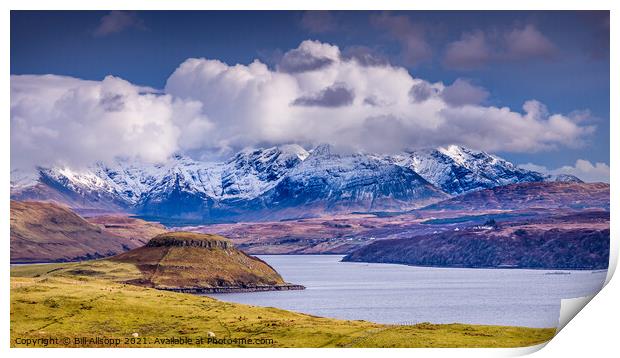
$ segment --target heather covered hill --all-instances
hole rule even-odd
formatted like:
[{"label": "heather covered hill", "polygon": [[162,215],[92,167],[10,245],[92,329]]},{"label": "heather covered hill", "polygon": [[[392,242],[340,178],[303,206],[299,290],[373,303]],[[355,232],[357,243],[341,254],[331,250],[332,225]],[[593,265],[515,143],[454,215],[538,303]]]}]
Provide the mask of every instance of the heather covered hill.
[{"label": "heather covered hill", "polygon": [[483,268],[499,268],[503,267],[518,268],[549,269],[607,269],[609,260],[609,246],[610,232],[609,228],[574,228],[564,229],[560,226],[555,228],[536,227],[535,225],[516,225],[503,228],[479,226],[427,235],[421,235],[402,239],[377,241],[353,252],[345,257],[343,261],[390,263],[424,266]]},{"label": "heather covered hill", "polygon": [[40,202],[25,202],[11,201],[10,238],[11,263],[71,261],[99,258],[117,254],[139,246],[139,243],[123,237],[115,235],[97,225],[90,223],[66,207],[52,203]]},{"label": "heather covered hill", "polygon": [[424,210],[458,210],[462,211],[473,210],[512,210],[532,208],[569,208],[573,209],[596,208],[609,210],[610,204],[610,185],[605,183],[554,182],[537,182],[535,183],[523,183],[500,186],[465,194],[427,206]]},{"label": "heather covered hill", "polygon": [[253,291],[299,289],[303,287],[285,283],[281,276],[270,266],[260,259],[246,254],[234,248],[231,241],[221,236],[186,232],[171,232],[156,236],[144,246],[108,259],[113,262],[133,264],[141,271],[141,277],[127,282],[137,285],[175,291],[206,293],[210,292],[231,291]]}]

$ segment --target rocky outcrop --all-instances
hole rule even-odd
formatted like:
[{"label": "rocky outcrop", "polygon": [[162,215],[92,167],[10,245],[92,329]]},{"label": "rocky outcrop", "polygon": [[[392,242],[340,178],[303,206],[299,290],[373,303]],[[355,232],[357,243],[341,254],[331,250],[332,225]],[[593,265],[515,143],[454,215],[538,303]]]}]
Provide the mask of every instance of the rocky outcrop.
[{"label": "rocky outcrop", "polygon": [[222,237],[214,235],[198,235],[194,233],[180,232],[176,232],[174,233],[168,233],[159,235],[150,240],[146,245],[146,247],[190,247],[197,248],[220,249],[227,250],[233,247],[231,241]]},{"label": "rocky outcrop", "polygon": [[153,237],[145,246],[108,259],[112,261],[134,264],[141,272],[143,277],[126,282],[131,284],[165,290],[181,292],[202,293],[235,292],[300,289],[304,287],[286,283],[280,275],[268,264],[256,257],[248,255],[234,247],[228,239],[218,235],[204,234],[185,232],[170,232]]}]

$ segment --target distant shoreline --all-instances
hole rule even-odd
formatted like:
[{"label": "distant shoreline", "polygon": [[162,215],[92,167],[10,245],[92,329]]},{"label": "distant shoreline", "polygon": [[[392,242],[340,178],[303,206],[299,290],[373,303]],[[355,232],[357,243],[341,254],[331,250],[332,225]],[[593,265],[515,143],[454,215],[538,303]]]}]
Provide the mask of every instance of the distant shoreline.
[{"label": "distant shoreline", "polygon": [[387,264],[408,266],[413,267],[428,268],[451,269],[495,269],[518,270],[526,270],[549,271],[591,271],[596,272],[601,271],[608,271],[609,268],[569,268],[555,267],[551,268],[545,267],[533,267],[511,266],[466,266],[448,265],[444,266],[432,265],[423,265],[393,262],[360,261],[344,260],[344,258],[339,262],[367,264]]}]

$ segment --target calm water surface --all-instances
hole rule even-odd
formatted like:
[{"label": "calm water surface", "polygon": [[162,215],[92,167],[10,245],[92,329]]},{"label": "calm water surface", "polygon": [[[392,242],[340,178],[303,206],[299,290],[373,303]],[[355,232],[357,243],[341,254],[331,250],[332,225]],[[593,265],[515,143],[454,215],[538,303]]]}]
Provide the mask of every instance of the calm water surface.
[{"label": "calm water surface", "polygon": [[260,255],[259,257],[269,263],[289,282],[306,286],[306,290],[295,291],[217,294],[208,295],[220,300],[262,306],[275,307],[319,316],[353,320],[364,320],[381,323],[404,324],[414,324],[419,322],[488,324],[539,327],[556,327],[559,317],[560,299],[579,297],[593,294],[601,288],[607,271],[566,271],[548,270],[429,268],[390,264],[377,264],[340,262],[342,255]]}]

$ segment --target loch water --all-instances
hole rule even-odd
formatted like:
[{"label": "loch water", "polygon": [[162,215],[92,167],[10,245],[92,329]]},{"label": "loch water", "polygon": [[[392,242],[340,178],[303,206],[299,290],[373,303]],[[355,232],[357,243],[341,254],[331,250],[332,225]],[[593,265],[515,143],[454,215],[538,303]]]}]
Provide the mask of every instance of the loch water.
[{"label": "loch water", "polygon": [[600,290],[606,277],[606,271],[577,271],[555,270],[435,268],[388,264],[341,262],[342,255],[258,255],[279,272],[287,282],[304,285],[307,289],[300,291],[278,291],[243,293],[208,294],[220,300],[260,306],[275,307],[325,317],[393,324],[415,324],[420,322],[486,324],[537,327],[557,327],[561,299],[580,297],[593,294]]}]

